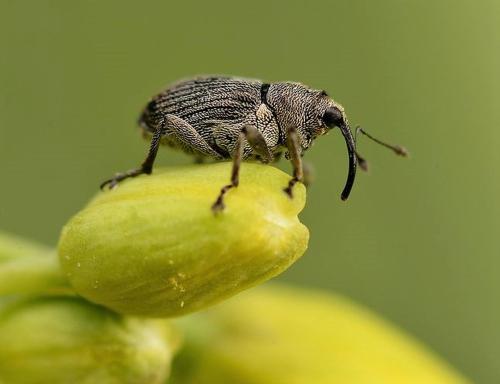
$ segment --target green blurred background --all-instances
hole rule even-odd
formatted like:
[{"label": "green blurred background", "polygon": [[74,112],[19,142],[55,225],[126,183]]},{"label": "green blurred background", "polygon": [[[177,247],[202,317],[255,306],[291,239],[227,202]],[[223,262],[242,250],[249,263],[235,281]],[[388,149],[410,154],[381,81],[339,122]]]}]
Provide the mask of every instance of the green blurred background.
[{"label": "green blurred background", "polygon": [[[500,383],[500,279],[496,276],[500,266],[500,182],[497,171],[500,160],[500,5],[499,1],[404,1],[253,1],[249,2],[87,1],[0,1],[0,228],[55,246],[61,226],[97,191],[98,183],[115,172],[139,165],[147,148],[134,125],[139,112],[149,97],[175,79],[201,73],[220,73],[261,78],[269,81],[293,80],[326,90],[345,107],[352,124],[362,124],[374,134],[409,147],[412,157],[405,161],[363,139],[358,148],[372,162],[369,175],[360,174],[348,204],[338,199],[347,171],[345,144],[338,132],[320,139],[306,156],[315,166],[317,178],[308,195],[308,204],[302,216],[312,233],[308,254],[279,279],[340,292],[365,304],[418,337],[478,383]],[[192,161],[184,155],[164,150],[158,155],[160,164],[182,164]]]}]

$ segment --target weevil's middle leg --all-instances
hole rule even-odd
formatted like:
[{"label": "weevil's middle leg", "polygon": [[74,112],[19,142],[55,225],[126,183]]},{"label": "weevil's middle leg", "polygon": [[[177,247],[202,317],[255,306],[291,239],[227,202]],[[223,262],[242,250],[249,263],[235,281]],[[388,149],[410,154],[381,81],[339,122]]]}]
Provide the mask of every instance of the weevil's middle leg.
[{"label": "weevil's middle leg", "polygon": [[225,208],[224,201],[224,197],[229,190],[238,186],[239,182],[239,174],[241,163],[243,158],[244,142],[248,142],[250,146],[256,154],[260,155],[265,162],[273,162],[273,156],[261,132],[259,132],[255,126],[250,125],[246,125],[240,131],[233,155],[233,165],[231,175],[231,183],[222,187],[218,197],[214,204],[212,205],[212,209],[216,214]]},{"label": "weevil's middle leg", "polygon": [[287,134],[287,146],[293,168],[293,178],[289,181],[288,186],[284,188],[284,192],[291,198],[293,197],[293,188],[296,183],[303,180],[304,175],[303,172],[303,168],[298,139],[297,133],[295,127],[289,127]]},{"label": "weevil's middle leg", "polygon": [[115,187],[120,182],[126,179],[131,177],[135,177],[142,174],[151,174],[153,165],[156,157],[161,137],[164,131],[163,128],[158,128],[153,135],[147,157],[143,162],[140,167],[121,173],[116,174],[114,177],[103,182],[100,186],[101,190],[108,185],[110,190]]},{"label": "weevil's middle leg", "polygon": [[235,148],[233,158],[233,163],[231,175],[231,183],[222,187],[218,196],[215,202],[212,206],[212,211],[215,213],[221,212],[225,208],[224,199],[225,194],[231,189],[237,187],[239,183],[239,172],[243,156],[243,147],[245,136],[243,129],[239,134],[237,142]]}]

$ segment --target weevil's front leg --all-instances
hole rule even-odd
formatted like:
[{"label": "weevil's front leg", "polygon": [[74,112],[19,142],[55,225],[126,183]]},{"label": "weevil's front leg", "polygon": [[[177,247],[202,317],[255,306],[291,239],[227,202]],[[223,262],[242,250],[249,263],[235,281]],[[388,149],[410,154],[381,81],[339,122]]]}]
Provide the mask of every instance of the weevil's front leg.
[{"label": "weevil's front leg", "polygon": [[255,126],[250,125],[246,125],[240,131],[234,151],[233,158],[233,165],[231,175],[231,183],[222,187],[218,197],[212,207],[213,212],[217,213],[221,211],[225,208],[224,201],[224,197],[229,190],[238,186],[239,182],[239,171],[243,157],[245,140],[248,142],[253,151],[259,155],[268,162],[272,162],[273,158],[272,154],[265,140],[265,139]]},{"label": "weevil's front leg", "polygon": [[303,168],[298,137],[295,127],[289,127],[287,133],[287,146],[293,168],[293,178],[289,181],[288,185],[284,190],[291,199],[293,196],[293,188],[296,183],[303,180]]},{"label": "weevil's front leg", "polygon": [[121,173],[116,174],[114,177],[103,182],[100,186],[101,189],[108,185],[110,189],[114,188],[121,181],[131,177],[135,177],[141,174],[152,174],[152,169],[157,153],[161,137],[164,132],[162,126],[155,131],[153,135],[147,157],[143,162],[140,167]]}]

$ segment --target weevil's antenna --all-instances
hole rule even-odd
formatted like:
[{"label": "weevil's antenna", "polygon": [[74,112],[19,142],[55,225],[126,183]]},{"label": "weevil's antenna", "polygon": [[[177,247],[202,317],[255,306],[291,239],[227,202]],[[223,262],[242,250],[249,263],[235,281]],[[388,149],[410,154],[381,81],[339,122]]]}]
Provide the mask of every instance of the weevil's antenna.
[{"label": "weevil's antenna", "polygon": [[[403,157],[408,157],[409,153],[405,147],[398,145],[392,145],[382,141],[374,137],[365,131],[361,126],[357,126],[355,131],[354,140],[357,144],[357,135],[359,131],[361,133],[373,141],[383,146],[392,150],[396,154]],[[361,156],[359,154],[356,150],[355,152],[359,166],[365,171],[369,170],[368,169],[368,162]]]},{"label": "weevil's antenna", "polygon": [[341,194],[341,199],[345,201],[348,197],[352,188],[355,179],[356,171],[356,163],[357,165],[356,156],[355,141],[353,137],[350,129],[347,123],[339,124],[339,129],[340,129],[344,137],[347,147],[349,159],[349,168],[348,175],[345,186]]}]

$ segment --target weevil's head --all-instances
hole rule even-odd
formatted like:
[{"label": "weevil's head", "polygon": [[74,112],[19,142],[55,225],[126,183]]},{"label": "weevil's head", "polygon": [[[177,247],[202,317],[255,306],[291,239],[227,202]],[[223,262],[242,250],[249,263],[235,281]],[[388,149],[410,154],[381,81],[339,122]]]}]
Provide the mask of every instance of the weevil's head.
[{"label": "weevil's head", "polygon": [[325,128],[327,131],[336,127],[339,128],[345,140],[348,152],[349,164],[348,175],[344,189],[341,195],[341,200],[346,200],[348,197],[352,188],[355,178],[357,162],[355,143],[346,115],[342,106],[331,99],[329,99],[329,105],[320,111],[321,118],[320,119],[321,123],[320,126]]},{"label": "weevil's head", "polygon": [[354,182],[356,171],[356,164],[355,142],[343,107],[330,98],[325,91],[311,89],[301,84],[287,82],[285,83],[275,83],[271,85],[268,92],[267,101],[273,109],[284,137],[283,144],[285,144],[287,127],[294,126],[297,131],[302,152],[310,147],[316,138],[327,133],[335,128],[339,128],[346,142],[349,161],[349,167],[347,181],[341,195],[341,200],[347,200]]}]

